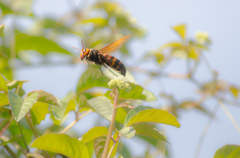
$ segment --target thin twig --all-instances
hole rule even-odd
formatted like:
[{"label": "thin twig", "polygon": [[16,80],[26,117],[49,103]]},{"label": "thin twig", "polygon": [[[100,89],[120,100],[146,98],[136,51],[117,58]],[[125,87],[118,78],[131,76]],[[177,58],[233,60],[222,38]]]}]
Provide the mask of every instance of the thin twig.
[{"label": "thin twig", "polygon": [[108,154],[107,158],[110,158],[111,154],[113,151],[113,150],[121,136],[120,133],[115,141],[112,142],[114,142]]},{"label": "thin twig", "polygon": [[18,156],[10,149],[8,145],[5,145],[3,146],[6,151],[14,158],[18,158]]},{"label": "thin twig", "polygon": [[25,118],[29,125],[33,133],[36,138],[38,137],[38,135],[33,125],[27,115],[25,115]]},{"label": "thin twig", "polygon": [[72,127],[81,119],[91,112],[92,112],[92,109],[89,110],[83,114],[79,117],[77,118],[70,124],[60,132],[59,133],[59,134],[63,134],[64,133]]},{"label": "thin twig", "polygon": [[118,91],[116,87],[114,87],[113,92],[115,91],[116,93],[114,95],[114,99],[113,112],[110,125],[107,138],[104,149],[102,158],[106,158],[108,154],[108,151],[111,138],[114,127],[115,120],[117,109],[118,93]]},{"label": "thin twig", "polygon": [[4,132],[7,128],[8,128],[10,124],[13,119],[13,117],[11,117],[9,121],[5,126],[5,128],[4,126],[0,133],[0,137]]},{"label": "thin twig", "polygon": [[29,149],[23,134],[22,129],[20,124],[18,122],[18,125],[20,132],[21,133],[24,144],[27,150],[27,154],[29,151]]},{"label": "thin twig", "polygon": [[225,113],[228,117],[229,119],[235,127],[239,134],[240,132],[240,128],[235,120],[231,114],[221,100],[220,99],[219,103],[221,107]]},{"label": "thin twig", "polygon": [[213,117],[210,117],[210,118],[205,127],[202,133],[202,134],[199,139],[197,149],[196,147],[195,158],[198,158],[200,154],[201,147],[206,136],[210,126],[214,119],[219,108],[219,107],[217,104],[213,112]]}]

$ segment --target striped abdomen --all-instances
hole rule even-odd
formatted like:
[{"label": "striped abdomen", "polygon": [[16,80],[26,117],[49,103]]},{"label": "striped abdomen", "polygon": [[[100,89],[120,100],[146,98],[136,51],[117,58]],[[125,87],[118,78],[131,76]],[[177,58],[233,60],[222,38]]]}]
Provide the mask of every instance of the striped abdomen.
[{"label": "striped abdomen", "polygon": [[122,74],[124,77],[126,74],[126,69],[124,65],[123,65],[121,61],[114,57],[110,55],[104,54],[103,55],[104,59],[106,64],[110,67],[116,70]]}]

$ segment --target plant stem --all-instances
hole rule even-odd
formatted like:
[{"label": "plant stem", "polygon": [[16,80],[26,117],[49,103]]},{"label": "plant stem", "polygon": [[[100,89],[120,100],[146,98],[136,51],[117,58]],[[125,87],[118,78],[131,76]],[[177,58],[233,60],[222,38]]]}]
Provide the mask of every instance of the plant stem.
[{"label": "plant stem", "polygon": [[213,114],[214,112],[213,117],[210,118],[205,127],[199,139],[195,154],[195,158],[198,158],[200,154],[201,147],[206,136],[211,124],[216,116],[216,114],[219,108],[219,105],[215,105],[217,106],[214,108]]},{"label": "plant stem", "polygon": [[34,135],[37,139],[38,135],[36,132],[36,130],[35,130],[33,125],[27,115],[25,115],[25,118],[28,123],[30,127],[33,132]]},{"label": "plant stem", "polygon": [[219,102],[220,106],[228,117],[229,119],[235,127],[238,132],[239,134],[240,132],[240,128],[236,121],[226,107],[223,103],[221,99]]},{"label": "plant stem", "polygon": [[118,141],[121,136],[122,135],[118,135],[117,139],[115,140],[108,154],[107,158],[110,158],[112,152]]},{"label": "plant stem", "polygon": [[23,134],[22,129],[20,124],[18,122],[18,125],[20,132],[21,133],[24,144],[27,150],[28,153],[29,151],[29,149]]},{"label": "plant stem", "polygon": [[76,118],[76,120],[75,120],[60,132],[59,133],[59,134],[63,134],[64,133],[72,127],[81,119],[91,112],[92,112],[92,109],[89,110],[80,116],[81,117]]},{"label": "plant stem", "polygon": [[108,134],[104,149],[102,158],[106,158],[108,153],[109,146],[112,134],[114,127],[115,120],[117,109],[118,93],[118,91],[116,87],[114,87],[113,89],[113,93],[115,90],[116,92],[114,95],[114,99],[113,112],[111,121]]},{"label": "plant stem", "polygon": [[18,156],[10,149],[8,145],[5,145],[3,146],[6,151],[14,158],[18,158]]},{"label": "plant stem", "polygon": [[2,130],[1,129],[0,135],[0,137],[7,128],[8,128],[10,124],[13,119],[13,117],[11,117],[9,121]]}]

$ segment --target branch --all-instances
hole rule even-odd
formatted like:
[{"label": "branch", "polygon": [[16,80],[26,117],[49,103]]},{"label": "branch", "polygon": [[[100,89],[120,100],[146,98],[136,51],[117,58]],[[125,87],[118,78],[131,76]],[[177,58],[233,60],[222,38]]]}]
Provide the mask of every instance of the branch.
[{"label": "branch", "polygon": [[8,128],[10,124],[13,119],[13,117],[11,117],[9,121],[5,126],[5,128],[4,126],[0,133],[0,137],[4,132],[7,128]]},{"label": "branch", "polygon": [[[108,151],[111,138],[114,127],[114,125],[117,109],[118,93],[118,91],[116,87],[114,87],[113,90],[114,95],[114,99],[113,112],[111,121],[108,134],[104,149],[102,158],[106,158],[108,154]],[[115,90],[115,94],[114,92]]]},{"label": "branch", "polygon": [[92,109],[89,110],[80,116],[81,117],[76,118],[76,120],[75,120],[60,132],[59,133],[59,134],[63,134],[64,133],[72,127],[81,119],[91,112],[92,112]]}]

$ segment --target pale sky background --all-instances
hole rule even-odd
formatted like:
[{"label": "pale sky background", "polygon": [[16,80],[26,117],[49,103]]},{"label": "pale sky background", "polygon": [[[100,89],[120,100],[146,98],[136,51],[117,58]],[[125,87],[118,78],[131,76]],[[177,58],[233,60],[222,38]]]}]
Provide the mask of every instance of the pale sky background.
[{"label": "pale sky background", "polygon": [[[234,0],[222,1],[224,0],[203,0],[199,1],[181,0],[173,0],[169,1],[157,0],[150,0],[146,1],[142,0],[118,0],[117,2],[125,8],[137,21],[142,26],[147,30],[147,37],[143,40],[134,40],[130,46],[135,58],[139,58],[146,52],[150,50],[154,50],[169,41],[178,40],[178,36],[171,30],[172,26],[183,23],[187,24],[188,28],[188,36],[193,38],[196,31],[199,30],[207,31],[212,39],[213,43],[209,51],[206,55],[213,69],[217,70],[220,74],[220,78],[235,84],[240,84],[239,66],[240,50],[239,42],[240,36],[240,1]],[[75,87],[82,72],[85,71],[87,65],[82,64],[76,66],[46,67],[31,69],[22,69],[17,72],[17,78],[24,80],[32,80],[28,83],[24,84],[24,89],[28,92],[38,89],[42,89],[60,98],[64,96],[70,91],[75,91]],[[182,114],[179,120],[181,127],[177,128],[167,126],[166,133],[170,143],[169,148],[171,149],[173,158],[193,158],[196,150],[198,140],[208,120],[206,116],[201,113],[194,111],[190,111]],[[217,149],[227,144],[239,144],[240,140],[239,134],[220,107],[217,114],[217,118],[212,124],[203,144],[200,155],[201,158],[212,158]],[[64,14],[69,11],[69,7],[64,0],[36,0],[33,8],[35,12],[40,18],[49,15],[57,17]],[[177,80],[164,80],[164,87],[166,92],[176,94],[177,99],[188,98],[194,95],[196,88],[190,83]],[[93,127],[92,121],[97,118],[95,114],[91,114],[79,122],[74,128],[82,134]],[[134,155],[143,155],[142,151],[147,145],[136,139],[125,140],[130,143],[128,145],[133,151]],[[227,106],[228,109],[240,126],[240,109],[232,106]],[[158,81],[154,81],[146,88],[158,96],[161,91],[161,87],[156,89],[155,85]],[[175,72],[181,72],[183,68],[174,63],[168,69],[168,71]],[[204,68],[198,75],[203,81],[207,81],[209,74]],[[66,45],[70,48],[79,45],[78,41],[66,41]],[[138,83],[142,85],[144,80],[136,74]],[[215,103],[208,102],[209,109],[213,109]],[[124,62],[126,66],[132,64],[127,58]],[[81,1],[75,0],[77,5]],[[145,63],[143,66],[149,66]],[[70,123],[71,119],[66,122]],[[83,3],[89,3],[88,1]]]}]

